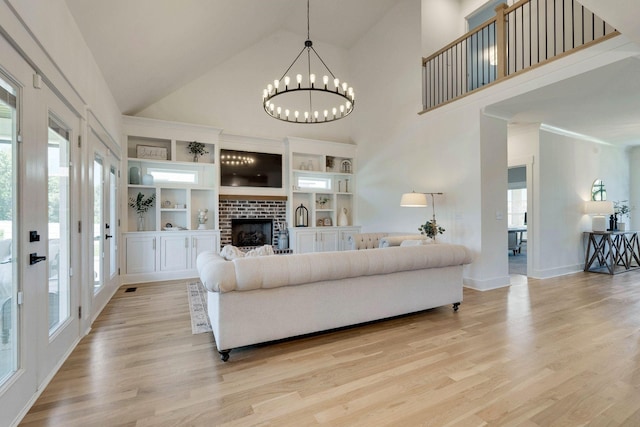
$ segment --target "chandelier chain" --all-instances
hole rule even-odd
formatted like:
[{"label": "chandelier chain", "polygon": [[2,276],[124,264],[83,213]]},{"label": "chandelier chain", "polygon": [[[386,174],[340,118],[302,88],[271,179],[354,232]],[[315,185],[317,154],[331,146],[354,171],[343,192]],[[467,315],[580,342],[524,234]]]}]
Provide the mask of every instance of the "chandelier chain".
[{"label": "chandelier chain", "polygon": [[311,39],[310,38],[310,0],[308,0],[307,3],[307,40]]}]

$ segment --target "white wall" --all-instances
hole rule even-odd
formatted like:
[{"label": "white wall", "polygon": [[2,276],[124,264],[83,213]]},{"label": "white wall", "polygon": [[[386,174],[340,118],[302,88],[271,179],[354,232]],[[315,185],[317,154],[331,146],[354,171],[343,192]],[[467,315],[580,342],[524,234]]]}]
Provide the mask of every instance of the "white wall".
[{"label": "white wall", "polygon": [[528,195],[533,205],[533,211],[529,213],[528,253],[532,260],[528,273],[530,277],[544,278],[582,270],[584,266],[584,249],[583,232],[591,230],[591,218],[583,213],[584,201],[590,200],[592,182],[599,177],[606,184],[608,200],[629,200],[630,177],[629,158],[626,149],[596,142],[588,138],[538,124],[529,124],[509,127],[509,164],[521,164],[523,160],[532,163],[532,180],[527,186],[532,193]]},{"label": "white wall", "polygon": [[[51,80],[54,87],[72,102],[76,102],[89,109],[115,141],[119,141],[121,133],[121,114],[109,89],[64,0],[7,0],[16,11],[36,40],[23,33],[24,29],[10,14],[5,14],[0,24],[21,47],[42,73],[45,79]],[[86,117],[86,113],[83,108],[79,113]]]},{"label": "white wall", "polygon": [[[241,52],[208,73],[170,94],[137,114],[143,117],[208,125],[224,129],[225,133],[281,139],[286,136],[293,136],[350,143],[350,132],[352,124],[359,120],[359,97],[362,91],[355,83],[348,67],[348,52],[340,48],[320,43],[313,43],[315,48],[337,78],[354,86],[356,99],[354,112],[348,117],[333,123],[317,125],[306,125],[286,123],[271,118],[262,108],[262,90],[275,79],[279,79],[303,47],[304,41],[299,35],[283,31],[279,31],[248,49]],[[296,74],[289,74],[294,80]]]},{"label": "white wall", "polygon": [[536,277],[548,277],[581,270],[584,266],[584,251],[583,232],[591,229],[591,219],[583,213],[584,202],[590,199],[592,182],[597,178],[603,179],[607,189],[607,199],[612,201],[629,199],[629,160],[625,149],[582,139],[574,136],[557,133],[542,128],[540,132],[539,189],[540,200],[538,224],[539,262],[535,273]]},{"label": "white wall", "polygon": [[637,22],[637,17],[640,16],[640,3],[636,0],[609,0],[605,1],[599,0],[580,0],[580,3],[610,24],[623,34],[636,42],[640,45],[640,27]]},{"label": "white wall", "polygon": [[627,228],[633,230],[639,229],[640,223],[640,154],[640,147],[635,147],[629,151],[630,184],[629,205],[631,209],[630,221],[625,220],[630,223]]},{"label": "white wall", "polygon": [[466,27],[460,4],[458,0],[422,0],[421,12],[422,20],[422,56],[426,57],[434,53],[459,37],[466,32]]}]

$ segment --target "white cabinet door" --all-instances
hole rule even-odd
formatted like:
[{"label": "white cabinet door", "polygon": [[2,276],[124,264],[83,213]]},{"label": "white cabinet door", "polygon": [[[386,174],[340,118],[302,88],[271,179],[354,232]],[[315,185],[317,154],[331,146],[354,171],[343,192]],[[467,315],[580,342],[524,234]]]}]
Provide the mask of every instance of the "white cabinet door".
[{"label": "white cabinet door", "polygon": [[194,269],[196,268],[196,264],[197,256],[201,253],[205,251],[212,251],[219,252],[218,243],[216,234],[210,233],[204,233],[200,234],[194,235],[191,238],[191,265],[190,267]]},{"label": "white cabinet door", "polygon": [[135,235],[135,236],[126,236],[126,274],[154,273],[157,268],[156,259],[156,240],[155,236],[149,236]]},{"label": "white cabinet door", "polygon": [[188,260],[189,238],[187,235],[182,234],[175,236],[164,236],[160,237],[160,271],[169,271],[186,270],[188,267]]},{"label": "white cabinet door", "polygon": [[326,230],[317,230],[317,246],[316,250],[319,252],[336,251],[338,250],[339,246],[338,231],[334,229],[330,229]]},{"label": "white cabinet door", "polygon": [[312,230],[306,230],[302,231],[296,230],[294,233],[294,240],[295,246],[293,249],[295,253],[310,253],[316,251],[315,245],[316,241],[316,232]]},{"label": "white cabinet door", "polygon": [[340,246],[340,250],[350,250],[351,246],[349,241],[349,237],[355,234],[360,233],[360,227],[347,227],[343,228],[340,228],[339,232]]}]

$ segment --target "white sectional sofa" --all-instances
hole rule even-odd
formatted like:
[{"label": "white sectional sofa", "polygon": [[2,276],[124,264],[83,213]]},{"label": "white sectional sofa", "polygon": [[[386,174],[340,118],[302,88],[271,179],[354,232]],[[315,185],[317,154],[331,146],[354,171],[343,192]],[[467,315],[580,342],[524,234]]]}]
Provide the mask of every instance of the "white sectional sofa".
[{"label": "white sectional sofa", "polygon": [[456,311],[463,298],[462,267],[472,261],[471,254],[464,246],[448,244],[429,244],[406,247],[397,246],[379,249],[239,258],[228,261],[215,252],[203,252],[197,259],[197,267],[202,282],[208,291],[208,311],[217,347],[223,361],[228,361],[230,350],[234,348],[362,323],[450,304]]}]

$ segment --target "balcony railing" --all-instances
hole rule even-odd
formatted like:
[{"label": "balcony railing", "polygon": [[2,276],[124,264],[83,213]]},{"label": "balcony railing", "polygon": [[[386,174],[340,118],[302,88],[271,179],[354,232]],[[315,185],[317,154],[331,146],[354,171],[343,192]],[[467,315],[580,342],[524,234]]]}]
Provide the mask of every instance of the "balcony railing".
[{"label": "balcony railing", "polygon": [[496,16],[427,58],[423,58],[423,112],[433,109],[500,80],[530,69],[566,54],[602,41],[619,33],[611,26],[574,0],[522,0],[509,7],[505,4],[496,8]]}]

